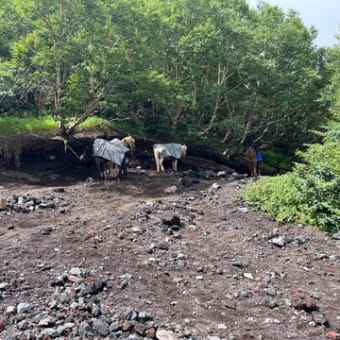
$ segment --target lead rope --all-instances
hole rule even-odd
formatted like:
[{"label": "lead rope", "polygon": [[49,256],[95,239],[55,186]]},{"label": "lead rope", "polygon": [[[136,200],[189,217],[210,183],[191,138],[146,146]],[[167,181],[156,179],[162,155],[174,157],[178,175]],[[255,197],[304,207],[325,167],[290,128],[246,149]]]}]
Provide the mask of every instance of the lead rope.
[{"label": "lead rope", "polygon": [[68,141],[66,140],[64,140],[64,145],[65,153],[66,155],[67,151],[68,148],[79,161],[82,161],[82,158],[78,156],[78,154],[72,149],[68,143]]}]

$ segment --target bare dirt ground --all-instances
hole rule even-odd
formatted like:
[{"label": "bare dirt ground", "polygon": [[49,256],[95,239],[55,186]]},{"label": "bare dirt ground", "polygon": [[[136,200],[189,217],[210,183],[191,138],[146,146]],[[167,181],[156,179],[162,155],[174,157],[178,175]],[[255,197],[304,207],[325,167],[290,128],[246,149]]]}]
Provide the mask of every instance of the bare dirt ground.
[{"label": "bare dirt ground", "polygon": [[[277,224],[263,213],[253,211],[237,199],[237,194],[245,182],[232,176],[196,180],[186,186],[181,183],[182,171],[158,173],[151,169],[144,170],[130,169],[129,178],[120,182],[109,180],[102,182],[87,179],[87,171],[76,169],[68,173],[58,173],[46,163],[36,163],[19,170],[0,169],[0,183],[6,190],[5,195],[12,206],[0,211],[0,339],[102,339],[138,339],[147,338],[172,339],[340,339],[340,241],[327,233],[289,223]],[[87,294],[82,291],[87,283],[104,282],[102,289]],[[152,322],[142,324],[146,312]],[[18,310],[26,303],[28,310]],[[92,303],[86,310],[81,306]],[[140,313],[133,318],[132,312]],[[23,204],[27,210],[20,210]]]}]

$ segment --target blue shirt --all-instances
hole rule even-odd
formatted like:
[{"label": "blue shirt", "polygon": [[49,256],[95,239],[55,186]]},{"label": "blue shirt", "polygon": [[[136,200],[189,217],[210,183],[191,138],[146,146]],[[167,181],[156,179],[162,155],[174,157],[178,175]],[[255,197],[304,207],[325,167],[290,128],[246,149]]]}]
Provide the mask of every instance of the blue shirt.
[{"label": "blue shirt", "polygon": [[257,161],[263,161],[262,155],[259,150],[256,150],[257,154]]}]

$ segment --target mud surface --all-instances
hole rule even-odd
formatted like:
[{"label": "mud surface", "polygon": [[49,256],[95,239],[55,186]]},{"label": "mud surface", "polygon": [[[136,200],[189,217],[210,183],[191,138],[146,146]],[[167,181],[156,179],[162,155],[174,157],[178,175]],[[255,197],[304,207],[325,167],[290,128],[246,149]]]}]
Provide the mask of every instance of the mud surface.
[{"label": "mud surface", "polygon": [[[236,198],[245,181],[231,176],[196,179],[184,185],[182,171],[158,173],[151,169],[143,170],[130,168],[129,177],[123,181],[108,180],[104,182],[89,179],[93,174],[82,168],[64,171],[57,168],[51,160],[27,165],[21,170],[0,169],[0,183],[7,191],[3,194],[12,206],[0,211],[0,339],[25,339],[24,334],[40,334],[45,326],[32,319],[39,313],[50,313],[56,292],[56,277],[73,274],[65,288],[79,285],[78,279],[105,280],[106,288],[96,294],[102,315],[109,309],[111,319],[128,308],[152,315],[154,331],[162,329],[157,338],[200,339],[316,339],[337,338],[340,328],[340,240],[318,230],[291,224],[278,224],[259,212],[252,211]],[[94,330],[88,338],[156,338],[155,332],[138,332],[137,328],[126,328],[114,333],[111,323],[110,334]],[[29,303],[30,311],[19,318],[17,308],[19,303]],[[75,333],[60,338],[86,338]],[[202,164],[202,160],[196,160],[196,169]],[[71,307],[63,313],[76,313]],[[17,208],[24,203],[26,211]],[[215,165],[213,170],[216,174],[219,166]]]}]

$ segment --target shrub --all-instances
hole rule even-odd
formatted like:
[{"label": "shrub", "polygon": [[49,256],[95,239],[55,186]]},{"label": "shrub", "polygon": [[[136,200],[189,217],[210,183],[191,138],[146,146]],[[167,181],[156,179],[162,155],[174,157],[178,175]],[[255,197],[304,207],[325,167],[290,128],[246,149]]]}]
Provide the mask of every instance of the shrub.
[{"label": "shrub", "polygon": [[263,210],[267,212],[274,218],[279,221],[296,221],[304,224],[315,225],[322,230],[335,232],[340,231],[340,143],[340,123],[334,123],[328,127],[328,129],[323,135],[324,139],[322,144],[317,144],[309,145],[306,152],[297,152],[304,163],[296,164],[293,171],[284,175],[271,178],[265,178],[248,185],[245,191],[241,192],[240,196],[249,204],[257,209]]},{"label": "shrub", "polygon": [[323,230],[336,231],[340,230],[340,162],[340,140],[334,140],[326,138],[324,144],[311,145],[306,153],[300,154],[306,163],[296,165],[295,169],[295,173],[301,180],[298,189],[301,193],[304,206],[304,210],[310,221],[314,223]]},{"label": "shrub", "polygon": [[255,182],[252,182],[248,184],[244,191],[240,192],[240,197],[244,200],[251,206],[258,210],[266,211],[271,217],[278,221],[294,221],[298,220],[301,213],[299,209],[301,199],[301,195],[297,188],[298,186],[298,179],[290,173],[279,176],[271,177],[267,177]]}]

